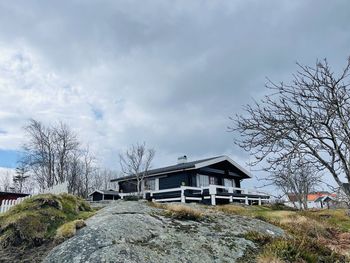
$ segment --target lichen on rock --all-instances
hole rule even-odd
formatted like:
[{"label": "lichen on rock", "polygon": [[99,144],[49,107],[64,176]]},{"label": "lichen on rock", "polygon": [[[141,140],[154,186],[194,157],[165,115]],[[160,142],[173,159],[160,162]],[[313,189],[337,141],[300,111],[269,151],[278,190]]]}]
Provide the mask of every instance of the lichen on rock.
[{"label": "lichen on rock", "polygon": [[[191,262],[234,262],[244,254],[247,250],[255,247],[253,242],[244,238],[244,234],[252,231],[256,231],[275,236],[281,236],[285,233],[279,228],[256,219],[233,215],[228,215],[220,212],[207,214],[203,211],[200,220],[193,220],[183,217],[169,216],[169,213],[164,213],[164,208],[151,207],[142,201],[132,202],[116,201],[98,212],[95,216],[86,221],[87,226],[77,232],[75,236],[53,249],[43,262],[49,263],[78,262]],[[198,204],[194,209],[202,210]]]}]

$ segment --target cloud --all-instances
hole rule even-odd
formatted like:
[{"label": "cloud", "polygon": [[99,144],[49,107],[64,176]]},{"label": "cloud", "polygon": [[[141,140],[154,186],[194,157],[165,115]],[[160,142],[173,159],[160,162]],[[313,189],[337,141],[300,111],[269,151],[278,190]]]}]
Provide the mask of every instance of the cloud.
[{"label": "cloud", "polygon": [[30,1],[0,2],[0,131],[0,148],[17,150],[25,139],[22,128],[28,118],[36,118],[48,124],[60,120],[68,123],[90,147],[95,152],[102,164],[114,168],[118,167],[118,152],[133,143],[145,141],[157,150],[155,166],[173,163],[178,155],[187,154],[191,159],[228,153],[244,162],[250,157],[232,144],[233,134],[227,133],[226,128],[230,123],[228,116],[241,112],[243,104],[248,103],[266,93],[264,87],[265,75],[277,81],[290,79],[290,75],[296,70],[295,61],[312,64],[319,58],[327,57],[336,68],[341,67],[349,54],[350,26],[348,13],[349,1],[337,1],[330,6],[327,1],[319,1],[316,8],[311,1],[168,1],[63,1],[55,2]]}]

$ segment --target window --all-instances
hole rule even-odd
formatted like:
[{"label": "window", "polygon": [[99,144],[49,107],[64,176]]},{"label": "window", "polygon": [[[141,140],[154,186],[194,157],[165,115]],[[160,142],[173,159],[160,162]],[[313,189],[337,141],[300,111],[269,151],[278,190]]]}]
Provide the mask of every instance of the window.
[{"label": "window", "polygon": [[156,190],[155,179],[149,179],[145,181],[145,190],[152,190],[152,191]]},{"label": "window", "polygon": [[210,181],[209,179],[211,185],[218,185],[218,178],[216,177],[210,177]]},{"label": "window", "polygon": [[197,178],[197,187],[204,187],[209,185],[209,176],[205,175],[199,175],[198,173]]},{"label": "window", "polygon": [[230,179],[225,178],[224,181],[224,186],[227,187],[233,187],[234,186],[233,181],[234,180]]}]

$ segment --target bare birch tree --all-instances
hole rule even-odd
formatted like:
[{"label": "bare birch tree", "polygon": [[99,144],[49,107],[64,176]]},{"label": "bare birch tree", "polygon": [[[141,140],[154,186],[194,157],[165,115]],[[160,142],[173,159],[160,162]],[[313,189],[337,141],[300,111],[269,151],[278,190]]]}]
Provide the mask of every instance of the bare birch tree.
[{"label": "bare birch tree", "polygon": [[41,189],[45,188],[68,181],[68,192],[86,197],[91,188],[90,183],[90,175],[94,167],[94,158],[88,148],[83,149],[81,143],[78,141],[77,136],[67,125],[61,122],[55,125],[47,126],[36,120],[30,120],[25,129],[27,136],[27,142],[23,148],[24,156],[21,162],[33,175],[38,184]]},{"label": "bare birch tree", "polygon": [[121,168],[124,175],[131,175],[135,176],[136,180],[136,185],[138,196],[140,196],[141,190],[141,185],[144,179],[145,178],[150,167],[155,154],[155,149],[147,149],[145,143],[141,144],[137,143],[138,144],[132,146],[122,154],[119,155]]},{"label": "bare birch tree", "polygon": [[315,166],[318,171],[328,171],[350,199],[350,189],[343,184],[343,180],[348,183],[350,182],[350,94],[349,81],[350,59],[348,59],[347,66],[338,74],[334,73],[326,60],[317,62],[315,68],[298,64],[299,68],[291,84],[267,82],[266,87],[273,91],[271,95],[266,96],[260,101],[245,107],[245,114],[231,118],[235,123],[230,129],[241,134],[241,139],[236,139],[236,143],[255,156],[254,164],[264,161],[266,170],[275,169],[283,161],[296,154],[301,154],[307,158],[311,164]]}]

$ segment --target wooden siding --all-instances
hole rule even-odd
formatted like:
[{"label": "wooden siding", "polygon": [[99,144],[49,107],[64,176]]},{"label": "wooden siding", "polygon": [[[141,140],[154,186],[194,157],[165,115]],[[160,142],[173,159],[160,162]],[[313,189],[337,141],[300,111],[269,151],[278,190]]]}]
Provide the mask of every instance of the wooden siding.
[{"label": "wooden siding", "polygon": [[181,186],[183,182],[188,186],[190,183],[190,174],[187,172],[183,172],[175,174],[174,173],[165,177],[160,177],[159,180],[159,190],[167,189],[172,188],[180,187]]},{"label": "wooden siding", "polygon": [[119,182],[119,191],[125,193],[137,192],[137,185],[136,180],[131,180],[133,181],[127,181]]},{"label": "wooden siding", "polygon": [[92,200],[95,201],[101,201],[103,199],[103,195],[102,194],[98,192],[94,192],[92,196]]}]

